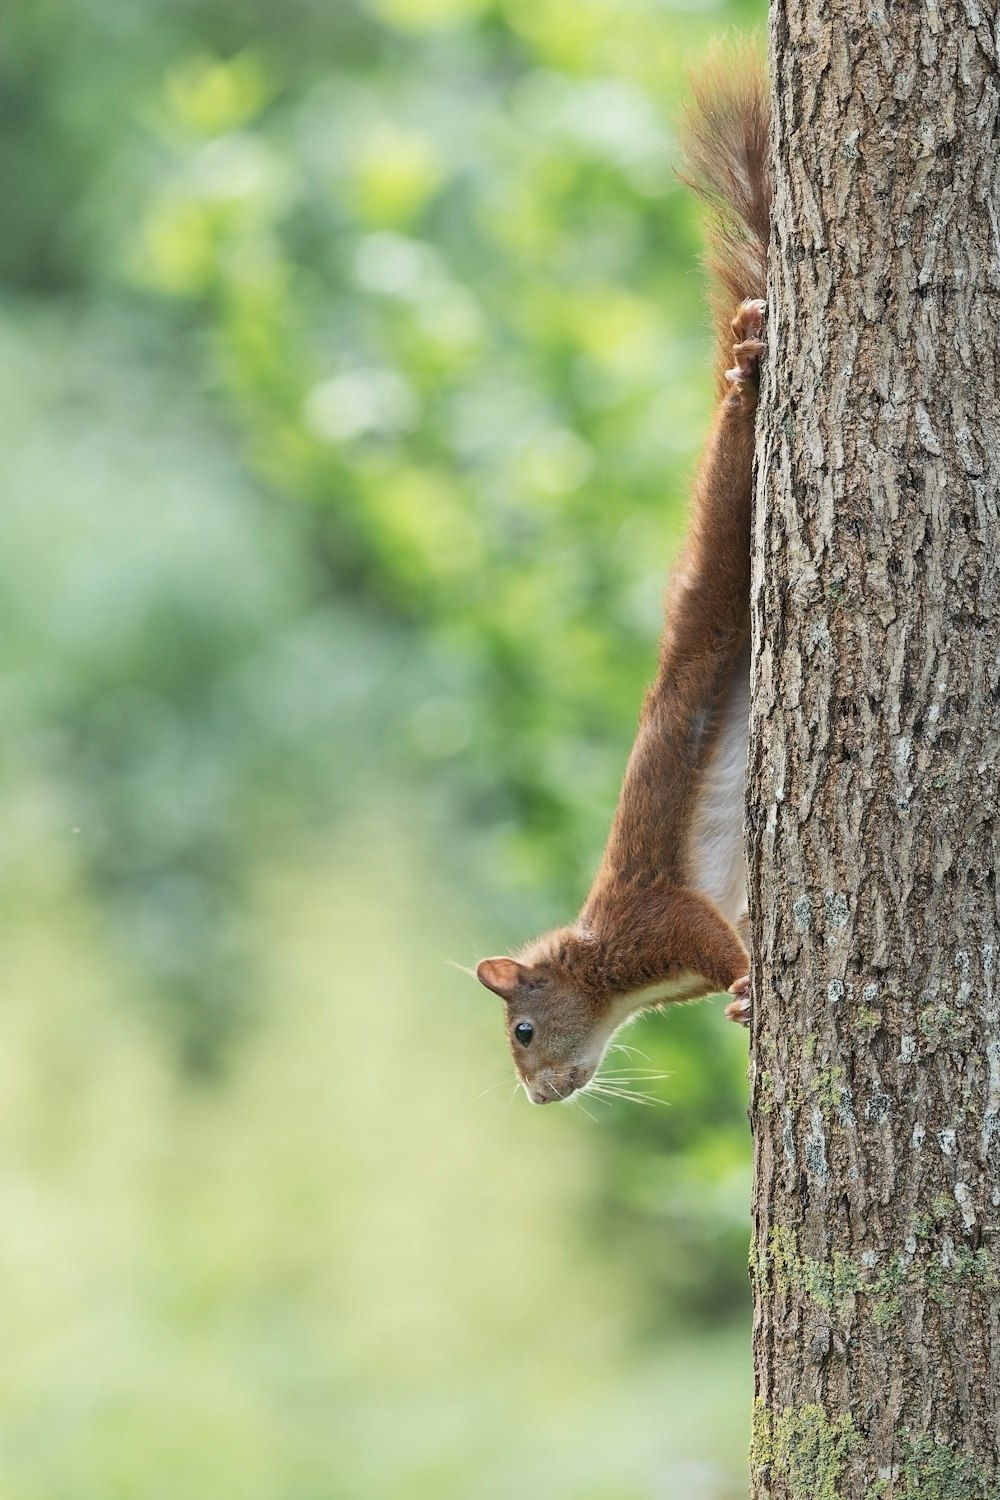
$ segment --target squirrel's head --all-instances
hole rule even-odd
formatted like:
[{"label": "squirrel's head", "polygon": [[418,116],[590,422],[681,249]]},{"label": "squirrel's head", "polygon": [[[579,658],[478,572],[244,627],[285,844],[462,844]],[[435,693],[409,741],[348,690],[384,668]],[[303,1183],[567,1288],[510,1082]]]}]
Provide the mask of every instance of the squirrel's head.
[{"label": "squirrel's head", "polygon": [[537,1105],[564,1100],[589,1083],[598,1068],[612,1034],[627,1017],[589,976],[580,950],[584,940],[569,927],[546,935],[528,948],[517,959],[506,957],[487,958],[478,964],[477,978],[505,1002],[507,1032],[517,1073],[529,1099]]}]

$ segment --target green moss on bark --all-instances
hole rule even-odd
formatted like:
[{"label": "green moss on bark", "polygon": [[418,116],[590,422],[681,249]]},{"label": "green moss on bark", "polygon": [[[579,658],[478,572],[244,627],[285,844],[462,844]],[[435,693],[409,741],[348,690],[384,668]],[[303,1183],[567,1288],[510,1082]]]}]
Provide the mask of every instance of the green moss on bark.
[{"label": "green moss on bark", "polygon": [[880,1479],[868,1489],[865,1500],[932,1500],[1000,1500],[1000,1481],[995,1473],[988,1472],[973,1454],[953,1452],[942,1439],[925,1435],[917,1439],[907,1441],[903,1460],[890,1478]]},{"label": "green moss on bark", "polygon": [[[875,1328],[890,1329],[902,1313],[902,1297],[911,1292],[948,1307],[962,1287],[992,1293],[1000,1290],[1000,1271],[985,1247],[975,1251],[962,1243],[954,1244],[949,1238],[937,1249],[926,1243],[925,1253],[918,1259],[902,1252],[877,1265],[862,1265],[857,1259],[835,1249],[825,1261],[802,1255],[794,1231],[779,1225],[773,1229],[764,1248],[753,1251],[749,1264],[760,1294],[804,1297],[823,1310],[841,1317],[853,1309],[854,1299],[861,1294],[871,1298],[871,1317]],[[920,1224],[930,1232],[930,1224]]]},{"label": "green moss on bark", "polygon": [[754,1407],[753,1432],[750,1461],[754,1476],[766,1483],[781,1478],[791,1500],[839,1500],[839,1480],[845,1458],[861,1441],[848,1414],[831,1422],[821,1406],[814,1404],[774,1412],[758,1401]]}]

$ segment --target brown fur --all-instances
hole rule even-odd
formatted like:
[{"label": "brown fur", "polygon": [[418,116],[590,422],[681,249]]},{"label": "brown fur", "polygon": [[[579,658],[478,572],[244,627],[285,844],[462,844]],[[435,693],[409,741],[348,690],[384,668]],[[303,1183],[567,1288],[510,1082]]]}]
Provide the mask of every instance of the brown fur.
[{"label": "brown fur", "polygon": [[[746,974],[749,959],[742,938],[707,896],[692,885],[692,839],[707,771],[711,764],[724,705],[740,671],[745,671],[749,621],[751,495],[759,315],[739,304],[764,297],[770,189],[767,149],[768,105],[763,77],[741,62],[738,76],[724,78],[718,69],[698,86],[687,124],[692,181],[713,210],[707,258],[717,332],[719,402],[693,489],[691,524],[685,550],[670,585],[656,679],[647,693],[602,862],[576,924],[547,934],[524,949],[517,959],[485,959],[477,971],[482,982],[505,999],[514,1061],[530,1097],[540,1103],[566,1096],[589,1080],[615,1028],[647,1002],[643,992],[670,987],[659,1001],[687,999],[731,987]],[[527,1047],[518,1043],[513,1028],[529,1020],[535,1032]],[[742,373],[726,372],[734,357]]]},{"label": "brown fur", "polygon": [[721,397],[726,391],[725,372],[729,363],[729,320],[735,307],[746,298],[765,298],[771,203],[773,187],[769,145],[770,100],[763,68],[741,49],[738,59],[725,54],[692,81],[693,103],[686,112],[682,134],[688,167],[684,180],[704,199],[711,216],[704,262],[708,271],[710,304],[717,335],[716,388]]}]

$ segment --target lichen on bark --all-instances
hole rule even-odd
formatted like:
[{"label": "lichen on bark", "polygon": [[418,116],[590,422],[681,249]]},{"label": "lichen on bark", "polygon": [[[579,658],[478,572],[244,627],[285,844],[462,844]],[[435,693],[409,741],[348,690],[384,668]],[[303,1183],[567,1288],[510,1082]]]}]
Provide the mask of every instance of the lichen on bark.
[{"label": "lichen on bark", "polygon": [[839,1493],[837,1486],[846,1455],[857,1445],[858,1439],[850,1417],[844,1416],[830,1423],[822,1407],[816,1404],[774,1412],[759,1402],[755,1406],[750,1469],[771,1482],[779,1480],[785,1484],[790,1500],[837,1500]]}]

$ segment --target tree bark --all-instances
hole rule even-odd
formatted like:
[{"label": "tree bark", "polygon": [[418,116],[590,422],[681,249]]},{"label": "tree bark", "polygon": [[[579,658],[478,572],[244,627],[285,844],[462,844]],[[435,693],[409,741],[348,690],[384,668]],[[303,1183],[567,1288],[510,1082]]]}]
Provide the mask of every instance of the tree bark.
[{"label": "tree bark", "polygon": [[973,0],[890,7],[853,0],[775,0],[771,23],[776,191],[769,285],[769,346],[758,437],[754,601],[754,691],[748,794],[755,997],[751,1105],[755,1134],[754,1280],[756,1403],[751,1468],[755,1500],[997,1500],[1000,1495],[1000,935],[996,814],[1000,752],[1000,420],[997,319],[1000,311],[1000,176],[996,7]]}]

